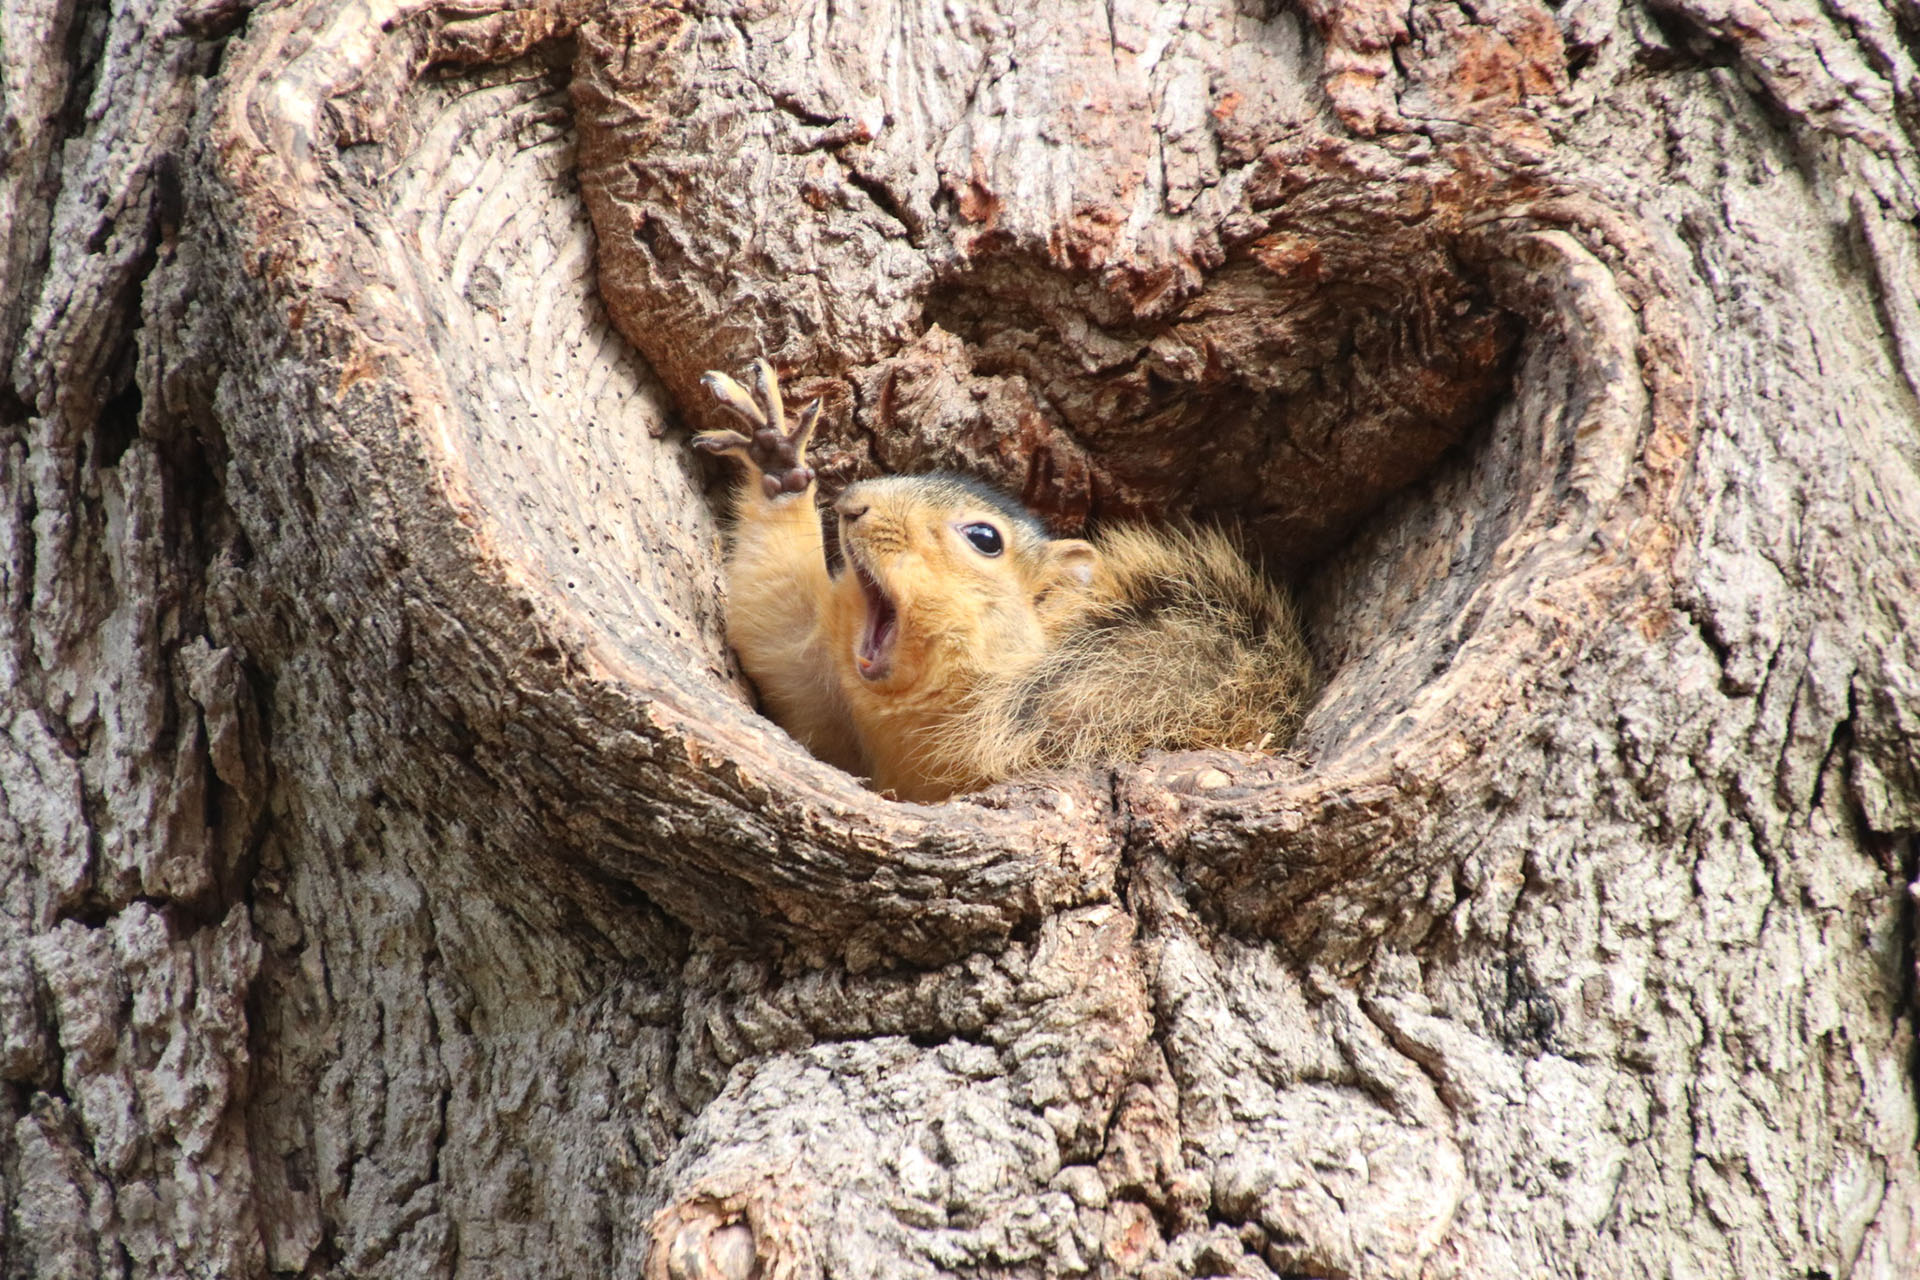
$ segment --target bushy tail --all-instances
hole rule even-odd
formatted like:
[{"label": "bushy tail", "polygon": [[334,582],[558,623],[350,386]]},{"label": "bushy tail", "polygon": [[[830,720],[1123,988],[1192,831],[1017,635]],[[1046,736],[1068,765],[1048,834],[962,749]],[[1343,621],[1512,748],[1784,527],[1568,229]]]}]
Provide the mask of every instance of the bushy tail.
[{"label": "bushy tail", "polygon": [[959,772],[1005,777],[1040,769],[1134,758],[1149,749],[1284,747],[1298,726],[1314,677],[1294,610],[1283,592],[1252,568],[1225,536],[1210,530],[1175,532],[1123,527],[1097,540],[1114,587],[1103,604],[1073,622],[1054,649],[1033,668],[981,685],[970,710],[942,731],[937,754],[951,758]]}]

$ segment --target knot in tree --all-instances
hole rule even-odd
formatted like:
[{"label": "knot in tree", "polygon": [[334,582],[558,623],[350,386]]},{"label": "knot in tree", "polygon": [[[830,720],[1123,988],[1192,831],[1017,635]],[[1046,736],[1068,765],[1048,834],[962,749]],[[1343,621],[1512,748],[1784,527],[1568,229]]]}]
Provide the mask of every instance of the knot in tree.
[{"label": "knot in tree", "polygon": [[[1910,21],[1885,5],[1834,17],[1798,0],[1731,17],[1705,3],[1019,5],[205,3],[45,7],[8,18],[3,325],[0,826],[1,1275],[644,1275],[653,1280],[930,1276],[1353,1277],[1903,1275],[1920,1237],[1913,1044],[1915,831],[1920,829],[1920,468],[1912,438],[1920,383],[1920,110]],[[727,642],[726,471],[687,444],[740,423],[700,381],[758,360],[813,417],[792,436],[766,421],[767,501],[828,503],[878,477],[955,471],[1008,493],[1062,540],[1133,525],[1222,529],[1293,600],[1316,675],[1293,737],[1071,762],[920,803],[866,784],[854,755],[809,751],[766,716]]]}]

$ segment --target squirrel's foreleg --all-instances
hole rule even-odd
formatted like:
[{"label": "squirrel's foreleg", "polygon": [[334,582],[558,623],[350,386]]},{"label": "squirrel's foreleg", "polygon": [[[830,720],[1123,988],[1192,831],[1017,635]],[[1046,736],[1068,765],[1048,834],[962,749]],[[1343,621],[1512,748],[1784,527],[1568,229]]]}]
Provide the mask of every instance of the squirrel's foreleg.
[{"label": "squirrel's foreleg", "polygon": [[805,455],[820,410],[819,400],[807,404],[789,433],[775,371],[764,359],[752,365],[753,393],[723,373],[709,372],[702,381],[751,433],[723,430],[700,433],[692,443],[703,451],[739,458],[747,472],[734,494],[735,521],[727,561],[728,637],[773,719],[822,759],[853,772],[864,772],[833,662],[827,626],[831,585],[814,493],[814,473]]}]

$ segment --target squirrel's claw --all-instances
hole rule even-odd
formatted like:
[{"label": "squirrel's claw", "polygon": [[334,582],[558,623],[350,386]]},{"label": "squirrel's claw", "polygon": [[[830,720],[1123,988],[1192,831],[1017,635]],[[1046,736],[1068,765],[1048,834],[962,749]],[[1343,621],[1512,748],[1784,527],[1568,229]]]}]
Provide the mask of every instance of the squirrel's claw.
[{"label": "squirrel's claw", "polygon": [[786,433],[785,428],[783,401],[778,385],[777,375],[769,362],[763,358],[756,358],[750,366],[756,395],[765,412],[763,424],[784,437]]},{"label": "squirrel's claw", "polygon": [[795,428],[789,438],[794,447],[803,457],[809,444],[820,413],[821,401],[816,397],[800,410]]},{"label": "squirrel's claw", "polygon": [[788,433],[777,374],[765,359],[755,359],[750,367],[753,392],[722,372],[708,371],[701,380],[721,405],[752,429],[750,435],[728,429],[702,432],[692,441],[695,448],[714,454],[740,457],[759,473],[760,486],[768,498],[805,491],[812,485],[815,473],[806,463],[806,450],[819,416],[820,404],[817,398],[801,410],[793,430]]},{"label": "squirrel's claw", "polygon": [[718,371],[707,371],[700,380],[722,405],[755,429],[766,428],[769,424],[767,417],[744,387],[727,375]]},{"label": "squirrel's claw", "polygon": [[736,431],[723,429],[703,432],[696,435],[691,442],[694,448],[713,455],[731,455],[746,458],[752,442],[750,438]]}]

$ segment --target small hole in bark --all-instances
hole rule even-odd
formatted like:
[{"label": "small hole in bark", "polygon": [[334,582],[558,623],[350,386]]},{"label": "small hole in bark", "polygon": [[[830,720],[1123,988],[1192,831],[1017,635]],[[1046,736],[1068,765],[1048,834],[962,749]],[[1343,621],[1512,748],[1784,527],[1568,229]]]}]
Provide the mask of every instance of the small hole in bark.
[{"label": "small hole in bark", "polygon": [[102,407],[96,423],[94,441],[96,470],[116,466],[137,436],[142,400],[137,384],[130,381]]},{"label": "small hole in bark", "polygon": [[113,918],[115,911],[113,905],[97,892],[90,892],[57,913],[61,921],[72,921],[89,929],[101,928]]}]

